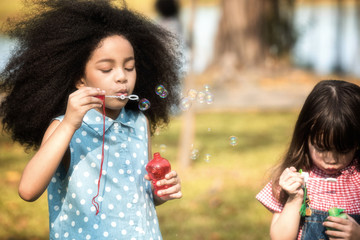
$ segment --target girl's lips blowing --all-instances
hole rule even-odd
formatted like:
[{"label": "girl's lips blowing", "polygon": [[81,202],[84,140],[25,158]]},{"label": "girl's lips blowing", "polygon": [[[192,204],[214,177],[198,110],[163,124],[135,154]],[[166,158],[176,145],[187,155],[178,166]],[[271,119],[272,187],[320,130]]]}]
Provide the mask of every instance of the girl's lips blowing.
[{"label": "girl's lips blowing", "polygon": [[128,92],[118,92],[114,94],[117,96],[128,96]]},{"label": "girl's lips blowing", "polygon": [[329,174],[336,174],[339,170],[340,169],[334,168],[325,168],[324,171]]}]

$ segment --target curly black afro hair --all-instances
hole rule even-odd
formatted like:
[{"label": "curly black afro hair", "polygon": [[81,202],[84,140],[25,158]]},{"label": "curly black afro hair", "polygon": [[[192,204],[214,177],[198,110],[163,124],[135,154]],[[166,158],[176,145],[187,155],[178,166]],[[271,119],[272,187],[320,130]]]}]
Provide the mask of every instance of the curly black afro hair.
[{"label": "curly black afro hair", "polygon": [[[147,98],[151,103],[151,108],[144,112],[149,120],[152,134],[158,126],[165,125],[169,122],[171,110],[179,101],[181,74],[181,59],[176,38],[170,33],[142,15],[127,9],[125,4],[121,7],[116,7],[112,0],[37,0],[32,3],[36,8],[25,20],[8,22],[9,28],[8,34],[18,42],[17,49],[13,54],[5,68],[1,73],[0,93],[3,97],[0,107],[0,111],[4,130],[11,133],[13,140],[17,141],[28,148],[38,148],[45,132],[52,119],[65,113],[69,94],[76,90],[75,83],[83,76],[88,59],[101,40],[112,35],[120,35],[125,37],[133,46],[136,61],[137,79],[134,91],[140,98]],[[155,94],[155,87],[160,84],[164,85],[168,92],[168,96],[164,100]],[[137,102],[129,101],[125,108],[138,110]]]}]

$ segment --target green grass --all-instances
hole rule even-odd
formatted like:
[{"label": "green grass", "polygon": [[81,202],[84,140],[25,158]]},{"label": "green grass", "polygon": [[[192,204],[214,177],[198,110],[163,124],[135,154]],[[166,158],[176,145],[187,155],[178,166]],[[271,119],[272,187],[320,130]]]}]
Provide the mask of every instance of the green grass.
[{"label": "green grass", "polygon": [[[164,239],[199,240],[242,239],[253,240],[269,239],[268,234],[271,215],[261,204],[256,201],[255,196],[266,183],[269,170],[281,157],[288,144],[296,118],[296,112],[240,112],[236,113],[202,113],[196,115],[196,130],[193,148],[198,150],[198,157],[193,160],[190,168],[182,169],[176,159],[181,126],[181,118],[174,118],[167,128],[154,136],[152,140],[153,152],[162,151],[162,156],[170,160],[173,169],[177,170],[182,180],[183,199],[171,201],[157,208],[160,225]],[[2,177],[0,181],[0,239],[48,239],[48,223],[47,202],[45,194],[34,203],[26,203],[17,196],[17,186],[23,168],[32,155],[24,153],[20,146],[12,144],[7,136],[1,136],[0,141],[0,173]],[[230,146],[229,136],[238,136],[238,143],[234,146]],[[206,154],[210,154],[210,158],[205,159]]]}]

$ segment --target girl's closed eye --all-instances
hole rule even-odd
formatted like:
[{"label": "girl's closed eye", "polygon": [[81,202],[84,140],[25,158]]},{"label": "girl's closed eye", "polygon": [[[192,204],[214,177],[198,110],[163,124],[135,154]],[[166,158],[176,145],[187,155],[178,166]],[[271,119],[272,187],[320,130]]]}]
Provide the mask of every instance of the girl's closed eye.
[{"label": "girl's closed eye", "polygon": [[[326,149],[322,147],[316,146],[314,146],[315,150],[319,153],[322,153],[334,151],[333,149]],[[352,149],[347,149],[340,151],[335,151],[339,154],[344,155],[349,153],[354,150]]]},{"label": "girl's closed eye", "polygon": [[328,151],[332,151],[328,149],[327,149],[322,145],[317,144],[315,143],[311,143],[311,145],[314,149],[315,151],[319,153],[323,153]]},{"label": "girl's closed eye", "polygon": [[327,149],[316,146],[314,146],[315,150],[320,153],[323,153],[329,151],[331,150],[327,150]]},{"label": "girl's closed eye", "polygon": [[107,73],[111,72],[112,68],[108,69],[100,69],[100,71],[104,73]]},{"label": "girl's closed eye", "polygon": [[131,59],[126,60],[124,65],[124,69],[129,72],[131,72],[135,70],[135,62],[133,58],[129,58]]},{"label": "girl's closed eye", "polygon": [[102,63],[98,65],[97,68],[97,69],[103,73],[107,73],[111,72],[113,68],[112,64]]},{"label": "girl's closed eye", "polygon": [[133,66],[131,67],[126,67],[125,70],[130,72],[134,70],[136,68]]}]

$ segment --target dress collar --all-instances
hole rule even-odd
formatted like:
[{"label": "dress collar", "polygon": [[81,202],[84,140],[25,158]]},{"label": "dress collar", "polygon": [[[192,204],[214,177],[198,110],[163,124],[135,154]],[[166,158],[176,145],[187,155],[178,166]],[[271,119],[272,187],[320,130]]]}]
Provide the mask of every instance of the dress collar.
[{"label": "dress collar", "polygon": [[[135,128],[134,114],[129,110],[122,108],[121,112],[115,120],[105,116],[105,133],[113,124],[118,123],[119,125],[126,126],[131,128]],[[85,115],[83,119],[83,123],[87,125],[91,128],[95,130],[98,134],[103,135],[103,114],[94,109],[90,109]]]}]

